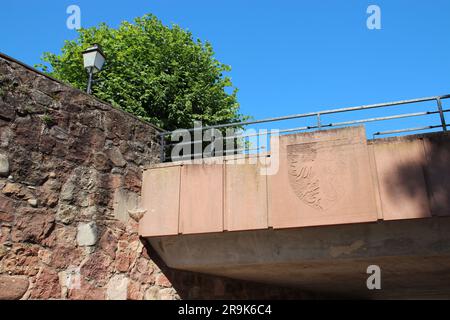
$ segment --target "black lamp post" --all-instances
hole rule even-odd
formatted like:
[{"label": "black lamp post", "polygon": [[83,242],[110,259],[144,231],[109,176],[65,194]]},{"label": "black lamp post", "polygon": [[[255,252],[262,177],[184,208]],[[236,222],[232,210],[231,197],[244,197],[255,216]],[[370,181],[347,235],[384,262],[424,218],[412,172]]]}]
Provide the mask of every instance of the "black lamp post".
[{"label": "black lamp post", "polygon": [[87,89],[87,93],[90,94],[92,93],[92,89],[93,77],[94,73],[100,72],[104,64],[106,59],[100,45],[94,44],[93,46],[83,51],[84,68],[88,71],[89,77]]}]

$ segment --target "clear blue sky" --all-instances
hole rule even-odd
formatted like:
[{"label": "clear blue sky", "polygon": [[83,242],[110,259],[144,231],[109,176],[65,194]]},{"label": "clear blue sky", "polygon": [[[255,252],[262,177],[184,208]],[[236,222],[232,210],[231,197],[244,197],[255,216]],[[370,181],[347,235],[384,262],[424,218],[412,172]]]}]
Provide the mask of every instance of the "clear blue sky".
[{"label": "clear blue sky", "polygon": [[[231,76],[235,86],[239,88],[238,98],[243,112],[257,119],[261,118],[333,108],[450,93],[450,0],[421,1],[393,0],[327,0],[321,1],[229,0],[225,1],[197,0],[130,0],[126,1],[86,0],[57,0],[35,1],[3,1],[0,11],[0,51],[32,65],[40,62],[40,57],[44,51],[58,52],[65,39],[73,39],[77,32],[66,29],[66,8],[72,4],[80,5],[82,15],[82,27],[88,27],[103,22],[115,27],[123,20],[129,20],[146,13],[153,13],[167,24],[175,23],[193,32],[196,37],[212,42],[219,60],[232,66]],[[370,30],[366,27],[367,7],[371,4],[379,5],[382,13],[382,30]],[[378,111],[364,114],[380,116],[386,113]],[[405,124],[420,124],[419,120],[409,120]],[[285,125],[296,126],[303,124],[298,121]],[[361,118],[363,114],[355,114],[352,118]]]}]

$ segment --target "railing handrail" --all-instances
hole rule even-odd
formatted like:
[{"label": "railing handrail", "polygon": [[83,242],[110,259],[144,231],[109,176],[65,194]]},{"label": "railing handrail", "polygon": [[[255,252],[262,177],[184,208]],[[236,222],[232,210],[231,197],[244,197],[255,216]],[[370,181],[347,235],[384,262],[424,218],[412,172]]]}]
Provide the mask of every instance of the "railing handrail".
[{"label": "railing handrail", "polygon": [[[183,129],[191,132],[198,130],[203,130],[218,129],[230,127],[239,127],[248,125],[282,121],[287,120],[318,116],[330,114],[364,110],[386,107],[432,101],[442,100],[450,98],[450,94],[445,94],[447,95],[434,96],[415,99],[395,101],[391,102],[363,105],[352,107],[332,109],[320,111],[276,117],[262,119],[258,120],[237,122],[227,124],[213,125],[196,128]],[[175,131],[167,131],[159,133],[160,136],[167,136],[173,133]]]},{"label": "railing handrail", "polygon": [[[250,125],[312,117],[317,117],[317,124],[308,126],[279,130],[277,130],[277,134],[300,131],[336,127],[341,127],[347,125],[352,125],[372,122],[422,116],[434,114],[439,114],[441,125],[430,125],[422,127],[410,128],[395,130],[374,132],[373,136],[399,133],[441,128],[447,132],[447,126],[444,113],[450,112],[450,109],[443,109],[442,104],[442,100],[450,98],[450,94],[443,95],[421,98],[374,104],[364,105],[352,107],[332,109],[278,117],[267,118],[259,120],[246,121],[224,124],[195,127],[182,130],[189,133],[210,130],[236,127],[241,128]],[[320,116],[340,113],[389,107],[426,102],[434,100],[437,104],[437,109],[419,112],[398,114],[389,116],[368,118],[364,119],[328,123],[323,124]],[[174,143],[167,143],[165,138],[178,131],[168,131],[159,133],[161,145],[161,161],[165,163],[166,157],[166,148],[173,145],[195,145],[203,142],[204,140]],[[250,137],[250,136],[261,135],[258,133],[240,134],[224,137],[219,137],[214,139],[215,141]],[[227,150],[227,152],[236,151],[237,150]]]}]

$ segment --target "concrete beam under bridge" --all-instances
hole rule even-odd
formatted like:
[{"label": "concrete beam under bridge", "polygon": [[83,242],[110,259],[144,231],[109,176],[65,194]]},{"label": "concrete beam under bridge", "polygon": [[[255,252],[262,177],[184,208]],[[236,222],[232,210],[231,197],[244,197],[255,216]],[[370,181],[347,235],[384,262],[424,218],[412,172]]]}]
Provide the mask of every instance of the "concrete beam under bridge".
[{"label": "concrete beam under bridge", "polygon": [[[450,218],[436,218],[428,219],[402,220],[349,225],[273,230],[267,230],[149,238],[150,243],[167,264],[172,268],[290,287],[294,287],[335,297],[370,298],[450,298]],[[367,269],[371,264],[381,267],[381,290],[368,290],[366,284],[368,278]]]}]

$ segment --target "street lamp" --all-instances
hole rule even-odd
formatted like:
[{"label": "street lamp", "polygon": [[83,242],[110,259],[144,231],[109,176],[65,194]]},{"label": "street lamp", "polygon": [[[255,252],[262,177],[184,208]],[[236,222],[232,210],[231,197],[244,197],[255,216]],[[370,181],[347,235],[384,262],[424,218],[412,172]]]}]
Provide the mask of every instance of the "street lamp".
[{"label": "street lamp", "polygon": [[92,92],[93,74],[101,71],[106,59],[100,45],[96,44],[82,52],[83,56],[84,63],[84,67],[89,74],[89,79],[88,83],[87,92],[89,95]]}]

